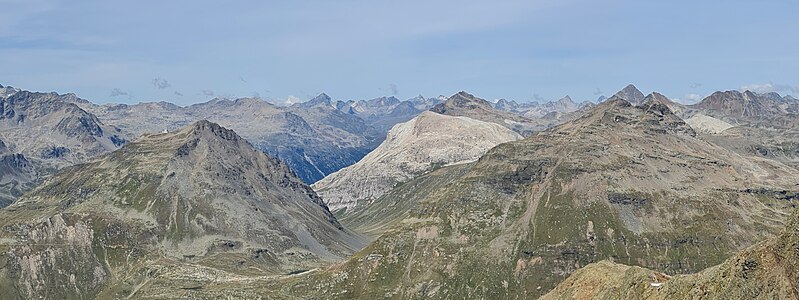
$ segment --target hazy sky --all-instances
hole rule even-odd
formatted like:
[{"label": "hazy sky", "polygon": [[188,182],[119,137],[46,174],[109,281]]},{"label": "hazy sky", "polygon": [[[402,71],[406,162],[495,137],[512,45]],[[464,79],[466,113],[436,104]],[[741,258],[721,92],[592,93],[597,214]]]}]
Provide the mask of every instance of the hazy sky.
[{"label": "hazy sky", "polygon": [[655,90],[686,102],[714,91],[746,87],[799,95],[799,1],[644,1],[415,1],[105,1],[0,0],[0,84],[41,91],[73,92],[95,102],[171,101],[182,104],[204,101],[216,96],[259,96],[276,101],[304,99],[324,91],[336,99],[364,99],[393,94],[402,99],[421,94],[430,97],[465,90],[487,99],[552,100],[567,94],[576,100],[594,99],[600,94],[609,95],[631,82],[646,93]]}]

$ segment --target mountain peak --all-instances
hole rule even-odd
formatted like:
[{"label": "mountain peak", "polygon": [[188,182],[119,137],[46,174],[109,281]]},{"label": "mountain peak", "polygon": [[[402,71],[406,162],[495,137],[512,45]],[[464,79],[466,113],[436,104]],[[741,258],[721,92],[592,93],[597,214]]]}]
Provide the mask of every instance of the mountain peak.
[{"label": "mountain peak", "polygon": [[623,99],[635,105],[640,105],[645,97],[645,96],[637,87],[632,84],[630,84],[612,96],[611,98],[615,97]]},{"label": "mountain peak", "polygon": [[575,104],[571,97],[568,95],[566,95],[566,96],[556,101],[557,103],[566,104]]},{"label": "mountain peak", "polygon": [[216,123],[206,120],[201,120],[194,123],[187,127],[187,129],[195,134],[209,133],[217,136],[222,137],[227,140],[237,140],[241,138],[232,130],[225,128],[221,126]]},{"label": "mountain peak", "polygon": [[483,99],[477,97],[464,91],[461,91],[448,98],[447,102],[453,101],[451,103],[460,105],[469,104],[488,105],[490,108],[490,103]]},{"label": "mountain peak", "polygon": [[454,109],[481,109],[490,110],[494,109],[490,102],[476,97],[475,96],[464,91],[461,91],[451,96],[444,102],[437,105],[430,109],[432,111],[438,113],[444,114],[448,111]]},{"label": "mountain peak", "polygon": [[306,102],[302,103],[302,106],[306,107],[323,106],[333,106],[331,97],[329,96],[325,93],[320,93],[320,94]]}]

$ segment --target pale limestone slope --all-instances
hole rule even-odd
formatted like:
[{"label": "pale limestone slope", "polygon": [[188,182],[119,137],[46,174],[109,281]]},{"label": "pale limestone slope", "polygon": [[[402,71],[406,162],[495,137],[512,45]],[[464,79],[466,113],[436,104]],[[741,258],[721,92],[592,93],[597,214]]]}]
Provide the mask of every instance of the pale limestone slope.
[{"label": "pale limestone slope", "polygon": [[694,129],[699,132],[711,134],[719,134],[725,130],[734,127],[734,126],[722,120],[715,118],[702,114],[695,114],[684,121]]},{"label": "pale limestone slope", "polygon": [[330,175],[313,185],[315,189],[332,210],[355,207],[366,202],[373,201],[398,184],[409,180],[438,166],[465,162],[477,159],[488,150],[501,143],[521,139],[520,135],[498,124],[475,120],[467,117],[454,117],[426,111],[410,121],[396,125],[390,130],[385,141],[357,163]]}]

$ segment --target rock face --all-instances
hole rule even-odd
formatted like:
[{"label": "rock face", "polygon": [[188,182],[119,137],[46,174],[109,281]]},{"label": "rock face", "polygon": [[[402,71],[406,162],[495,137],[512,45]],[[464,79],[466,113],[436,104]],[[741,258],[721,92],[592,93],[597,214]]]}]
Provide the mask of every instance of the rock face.
[{"label": "rock face", "polygon": [[662,103],[652,100],[635,107],[623,100],[611,100],[598,105],[579,118],[523,140],[501,144],[473,163],[442,167],[399,186],[343,222],[349,227],[384,231],[379,238],[344,264],[310,277],[292,291],[302,295],[347,298],[534,298],[547,292],[576,270],[590,263],[608,259],[670,273],[692,273],[722,262],[732,254],[778,233],[796,203],[797,169],[776,161],[745,157],[698,138],[696,132]]},{"label": "rock face", "polygon": [[430,111],[441,114],[453,116],[465,116],[477,120],[499,124],[525,136],[532,135],[535,131],[544,130],[547,126],[544,122],[528,118],[517,114],[495,109],[490,102],[462,91],[450,97],[444,102],[437,105],[430,109]]},{"label": "rock face", "polygon": [[38,173],[32,163],[22,154],[15,153],[9,154],[4,154],[0,150],[0,191],[0,207],[5,207],[12,203],[25,192],[33,188],[38,177]]},{"label": "rock face", "polygon": [[644,268],[628,266],[607,261],[591,264],[579,270],[541,299],[726,299],[799,299],[799,249],[799,209],[780,235],[740,252],[718,265],[695,274],[671,276]]},{"label": "rock face", "polygon": [[370,203],[398,184],[405,182],[436,167],[472,161],[480,157],[489,149],[501,143],[521,139],[520,135],[498,124],[479,121],[465,117],[452,117],[428,111],[407,122],[397,125],[389,131],[385,141],[356,164],[343,169],[324,178],[313,186],[331,210],[346,209],[350,211],[360,204]]},{"label": "rock face", "polygon": [[6,298],[120,298],[141,296],[150,287],[147,282],[165,280],[173,288],[192,288],[193,281],[209,277],[226,278],[246,274],[281,274],[308,269],[343,258],[363,246],[362,238],[340,225],[318,196],[282,163],[256,149],[232,131],[210,122],[200,121],[173,133],[149,134],[96,161],[68,168],[53,176],[40,186],[0,212],[0,256],[5,263],[0,273],[0,287]]},{"label": "rock face", "polygon": [[0,208],[15,200],[22,192],[29,190],[43,177],[58,169],[78,163],[84,162],[118,148],[126,142],[126,137],[117,128],[103,124],[95,116],[72,103],[77,97],[73,94],[60,95],[55,93],[38,93],[18,90],[7,86],[0,91],[0,138],[3,142],[0,153],[4,153],[0,174]]},{"label": "rock face", "polygon": [[334,106],[330,97],[324,93],[307,102],[300,103],[287,107],[276,106],[258,98],[243,98],[234,100],[216,99],[203,103],[182,107],[167,102],[110,105],[81,104],[97,115],[105,122],[117,126],[132,136],[139,136],[146,133],[156,133],[165,130],[175,130],[198,120],[206,119],[232,129],[249,141],[257,148],[281,159],[306,183],[312,183],[344,167],[355,163],[378,145],[382,138],[381,133],[369,126],[358,117],[341,111]]}]

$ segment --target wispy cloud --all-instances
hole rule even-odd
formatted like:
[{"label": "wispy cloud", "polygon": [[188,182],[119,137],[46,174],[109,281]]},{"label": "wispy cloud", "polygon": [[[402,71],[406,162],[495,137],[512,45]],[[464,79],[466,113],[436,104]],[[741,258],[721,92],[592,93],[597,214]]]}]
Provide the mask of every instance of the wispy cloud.
[{"label": "wispy cloud", "polygon": [[216,93],[212,90],[204,89],[200,92],[205,96],[214,96],[215,94]]},{"label": "wispy cloud", "polygon": [[596,88],[596,89],[593,94],[595,96],[602,95],[603,93],[603,92],[600,88]]},{"label": "wispy cloud", "polygon": [[124,96],[129,95],[129,93],[122,90],[118,88],[114,88],[111,92],[109,96],[109,97],[113,97]]},{"label": "wispy cloud", "polygon": [[695,82],[693,83],[691,83],[690,86],[691,89],[695,89],[700,87],[704,84]]},{"label": "wispy cloud", "polygon": [[183,94],[177,91],[174,91],[174,95],[181,97],[183,96]]},{"label": "wispy cloud", "polygon": [[382,91],[386,91],[390,93],[392,95],[397,95],[398,93],[398,88],[396,84],[392,83],[390,83],[387,88],[378,88],[378,90]]},{"label": "wispy cloud", "polygon": [[155,78],[152,81],[153,86],[159,89],[163,89],[170,88],[172,85],[166,80],[159,77]]}]

